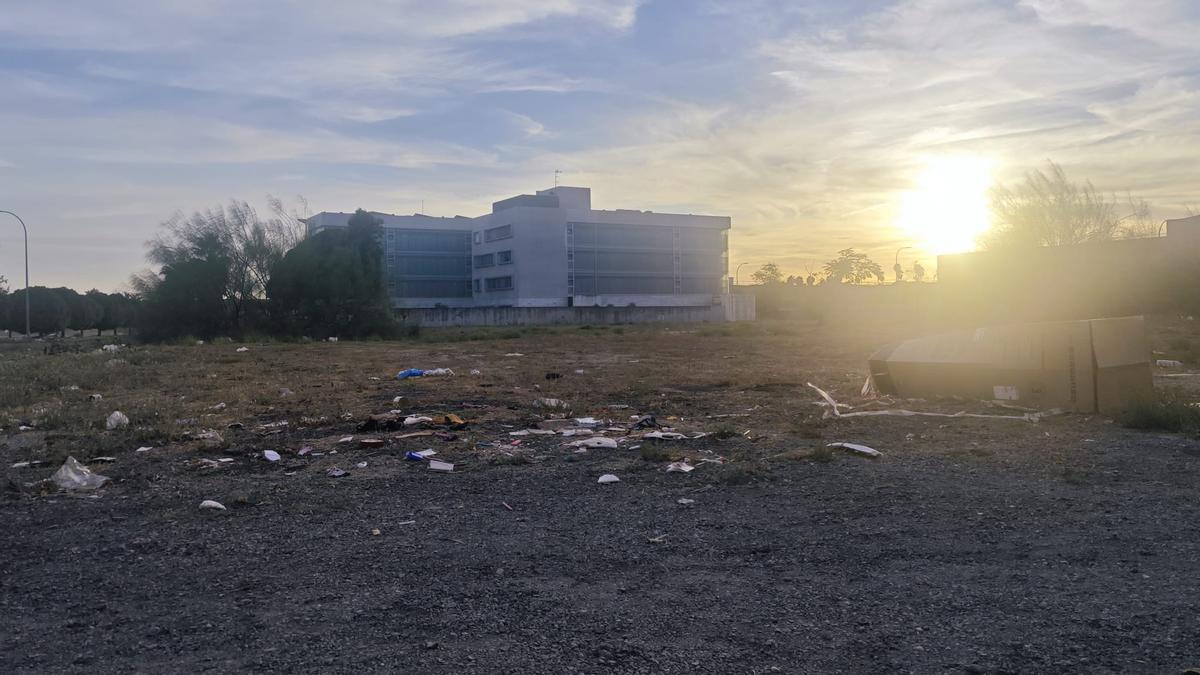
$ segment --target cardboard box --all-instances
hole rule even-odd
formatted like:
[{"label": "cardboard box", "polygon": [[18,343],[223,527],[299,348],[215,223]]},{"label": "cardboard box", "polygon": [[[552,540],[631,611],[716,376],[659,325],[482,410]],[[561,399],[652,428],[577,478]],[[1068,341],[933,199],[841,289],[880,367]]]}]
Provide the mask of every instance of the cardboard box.
[{"label": "cardboard box", "polygon": [[900,342],[883,348],[870,357],[869,366],[878,391],[908,398],[947,396],[1010,401],[1025,406],[1040,409],[1060,408],[1068,411],[1114,413],[1135,398],[1151,395],[1153,389],[1149,351],[1142,317],[1020,324],[953,332]]}]

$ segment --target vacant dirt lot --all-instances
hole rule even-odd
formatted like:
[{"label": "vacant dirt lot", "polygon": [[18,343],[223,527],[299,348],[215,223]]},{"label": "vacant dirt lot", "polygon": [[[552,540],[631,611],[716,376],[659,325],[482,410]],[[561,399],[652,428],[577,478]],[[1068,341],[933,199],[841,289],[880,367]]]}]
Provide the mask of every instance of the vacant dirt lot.
[{"label": "vacant dirt lot", "polygon": [[[0,457],[8,477],[0,511],[0,669],[5,672],[285,670],[303,672],[1174,672],[1200,664],[1200,499],[1200,441],[1186,436],[1132,431],[1099,417],[1065,415],[1039,421],[877,417],[823,421],[810,381],[857,407],[867,354],[889,335],[837,335],[809,325],[706,326],[444,332],[398,343],[198,345],[47,355],[18,350],[0,352]],[[589,436],[512,435],[566,414],[534,404],[545,397],[565,400],[573,417],[598,417],[599,429],[624,427],[641,414],[690,437],[684,441],[641,438],[649,429],[604,432],[619,449],[565,447]],[[59,493],[43,483],[69,454],[112,480],[95,493]],[[1159,321],[1153,339],[1165,357],[1191,359],[1195,322]],[[977,402],[904,402],[922,410],[1020,414]],[[877,461],[824,447],[834,441],[862,442],[884,453]],[[403,456],[424,448],[456,466],[446,474]],[[396,381],[395,372],[407,368],[452,368],[457,375]],[[1191,397],[1194,377],[1158,377],[1158,383]],[[395,428],[361,430],[371,416],[391,410]],[[129,416],[129,427],[106,431],[105,418],[116,409]],[[667,473],[667,464],[686,457],[696,469]],[[225,511],[199,510],[201,500],[221,501]],[[467,424],[435,424],[452,412]],[[405,427],[406,415],[435,418]]]}]

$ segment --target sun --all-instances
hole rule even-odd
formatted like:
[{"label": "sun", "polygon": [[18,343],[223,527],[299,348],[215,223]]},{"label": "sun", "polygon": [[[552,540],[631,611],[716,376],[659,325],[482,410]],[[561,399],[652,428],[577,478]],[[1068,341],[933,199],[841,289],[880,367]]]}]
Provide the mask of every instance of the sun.
[{"label": "sun", "polygon": [[896,225],[929,253],[936,255],[969,251],[976,247],[976,239],[989,228],[988,191],[992,183],[992,162],[986,158],[963,156],[932,158],[926,161],[924,167],[914,180],[914,188],[901,195]]}]

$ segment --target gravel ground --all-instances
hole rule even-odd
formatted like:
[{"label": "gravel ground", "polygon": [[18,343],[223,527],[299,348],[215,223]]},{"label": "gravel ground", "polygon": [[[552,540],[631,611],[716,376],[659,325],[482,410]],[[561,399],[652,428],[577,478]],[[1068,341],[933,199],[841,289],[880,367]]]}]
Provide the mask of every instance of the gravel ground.
[{"label": "gravel ground", "polygon": [[[620,336],[538,335],[491,344],[254,346],[246,355],[227,347],[132,349],[115,369],[98,355],[40,357],[0,365],[19,387],[0,387],[9,415],[43,411],[37,431],[0,433],[0,461],[46,459],[47,465],[9,471],[0,511],[0,672],[291,672],[683,673],[704,672],[1177,672],[1200,665],[1200,500],[1200,441],[1182,436],[1134,432],[1097,417],[1064,415],[1039,421],[873,417],[820,422],[808,378],[850,401],[861,380],[862,346],[837,348],[813,333],[711,335],[630,331]],[[682,416],[679,426],[722,433],[674,444],[573,453],[558,437],[528,437],[516,448],[507,434],[546,416],[529,402],[548,393],[577,401],[590,413],[626,418],[634,410]],[[380,450],[335,443],[368,415],[396,404],[415,412],[456,412],[470,420],[455,440],[392,439]],[[86,460],[104,452],[118,461],[91,466],[114,480],[93,496],[41,492],[32,481],[47,476],[67,452]],[[385,377],[397,363],[485,368],[485,376],[397,383]],[[185,439],[193,425],[221,425],[229,447],[203,450]],[[434,473],[402,453],[428,445],[457,465],[454,473]],[[819,451],[830,441],[864,442],[884,452],[879,460]],[[116,405],[130,413],[132,429],[107,433],[98,426]],[[666,473],[666,463],[685,455],[698,464],[692,473]],[[202,468],[198,459],[234,458],[222,469]],[[601,405],[618,399],[634,405],[615,414]],[[203,499],[217,499],[228,511],[201,511]],[[540,377],[550,367],[566,374],[560,384]],[[266,447],[284,454],[277,464],[260,459]],[[325,474],[334,463],[350,471],[340,479]],[[621,476],[617,484],[597,484],[604,472]],[[325,421],[297,423],[311,409]],[[284,430],[256,426],[290,418]],[[89,402],[88,392],[104,390],[103,403]],[[326,454],[296,454],[305,443]],[[747,417],[706,417],[748,409]]]},{"label": "gravel ground", "polygon": [[[387,476],[309,477],[302,485],[279,471],[208,477],[143,493],[8,502],[2,509],[0,663],[6,672],[224,671],[228,670],[478,672],[1171,672],[1200,663],[1200,620],[1195,610],[1200,511],[1195,495],[1200,449],[1191,441],[1118,432],[1086,452],[1087,472],[1067,480],[1011,458],[1025,448],[943,456],[901,449],[876,462],[843,455],[828,462],[790,461],[749,485],[713,484],[700,468],[688,475],[668,474],[639,460],[593,454],[578,461],[437,474],[398,461]],[[234,496],[228,512],[201,512],[194,506],[217,490]],[[1068,419],[1056,435],[1078,436],[1088,425]],[[595,477],[609,470],[623,476],[619,484],[598,485]]]}]

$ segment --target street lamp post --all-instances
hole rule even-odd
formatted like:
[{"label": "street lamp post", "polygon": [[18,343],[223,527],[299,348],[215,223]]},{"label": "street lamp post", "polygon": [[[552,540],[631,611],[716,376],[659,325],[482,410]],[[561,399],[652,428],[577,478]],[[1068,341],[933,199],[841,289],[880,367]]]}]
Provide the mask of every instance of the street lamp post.
[{"label": "street lamp post", "polygon": [[5,213],[12,216],[18,220],[22,227],[24,235],[24,252],[25,274],[25,337],[28,341],[30,334],[30,302],[29,279],[28,248],[28,233],[26,225],[21,218],[11,211],[0,210],[0,213]]},{"label": "street lamp post", "polygon": [[894,259],[894,264],[893,268],[896,278],[896,283],[900,282],[901,278],[901,272],[898,260],[899,253],[904,250],[911,249],[911,246],[904,246],[897,249]]},{"label": "street lamp post", "polygon": [[735,286],[740,285],[738,279],[738,275],[740,271],[741,267],[749,263],[745,262],[741,262],[743,263],[739,263],[735,269]]}]

